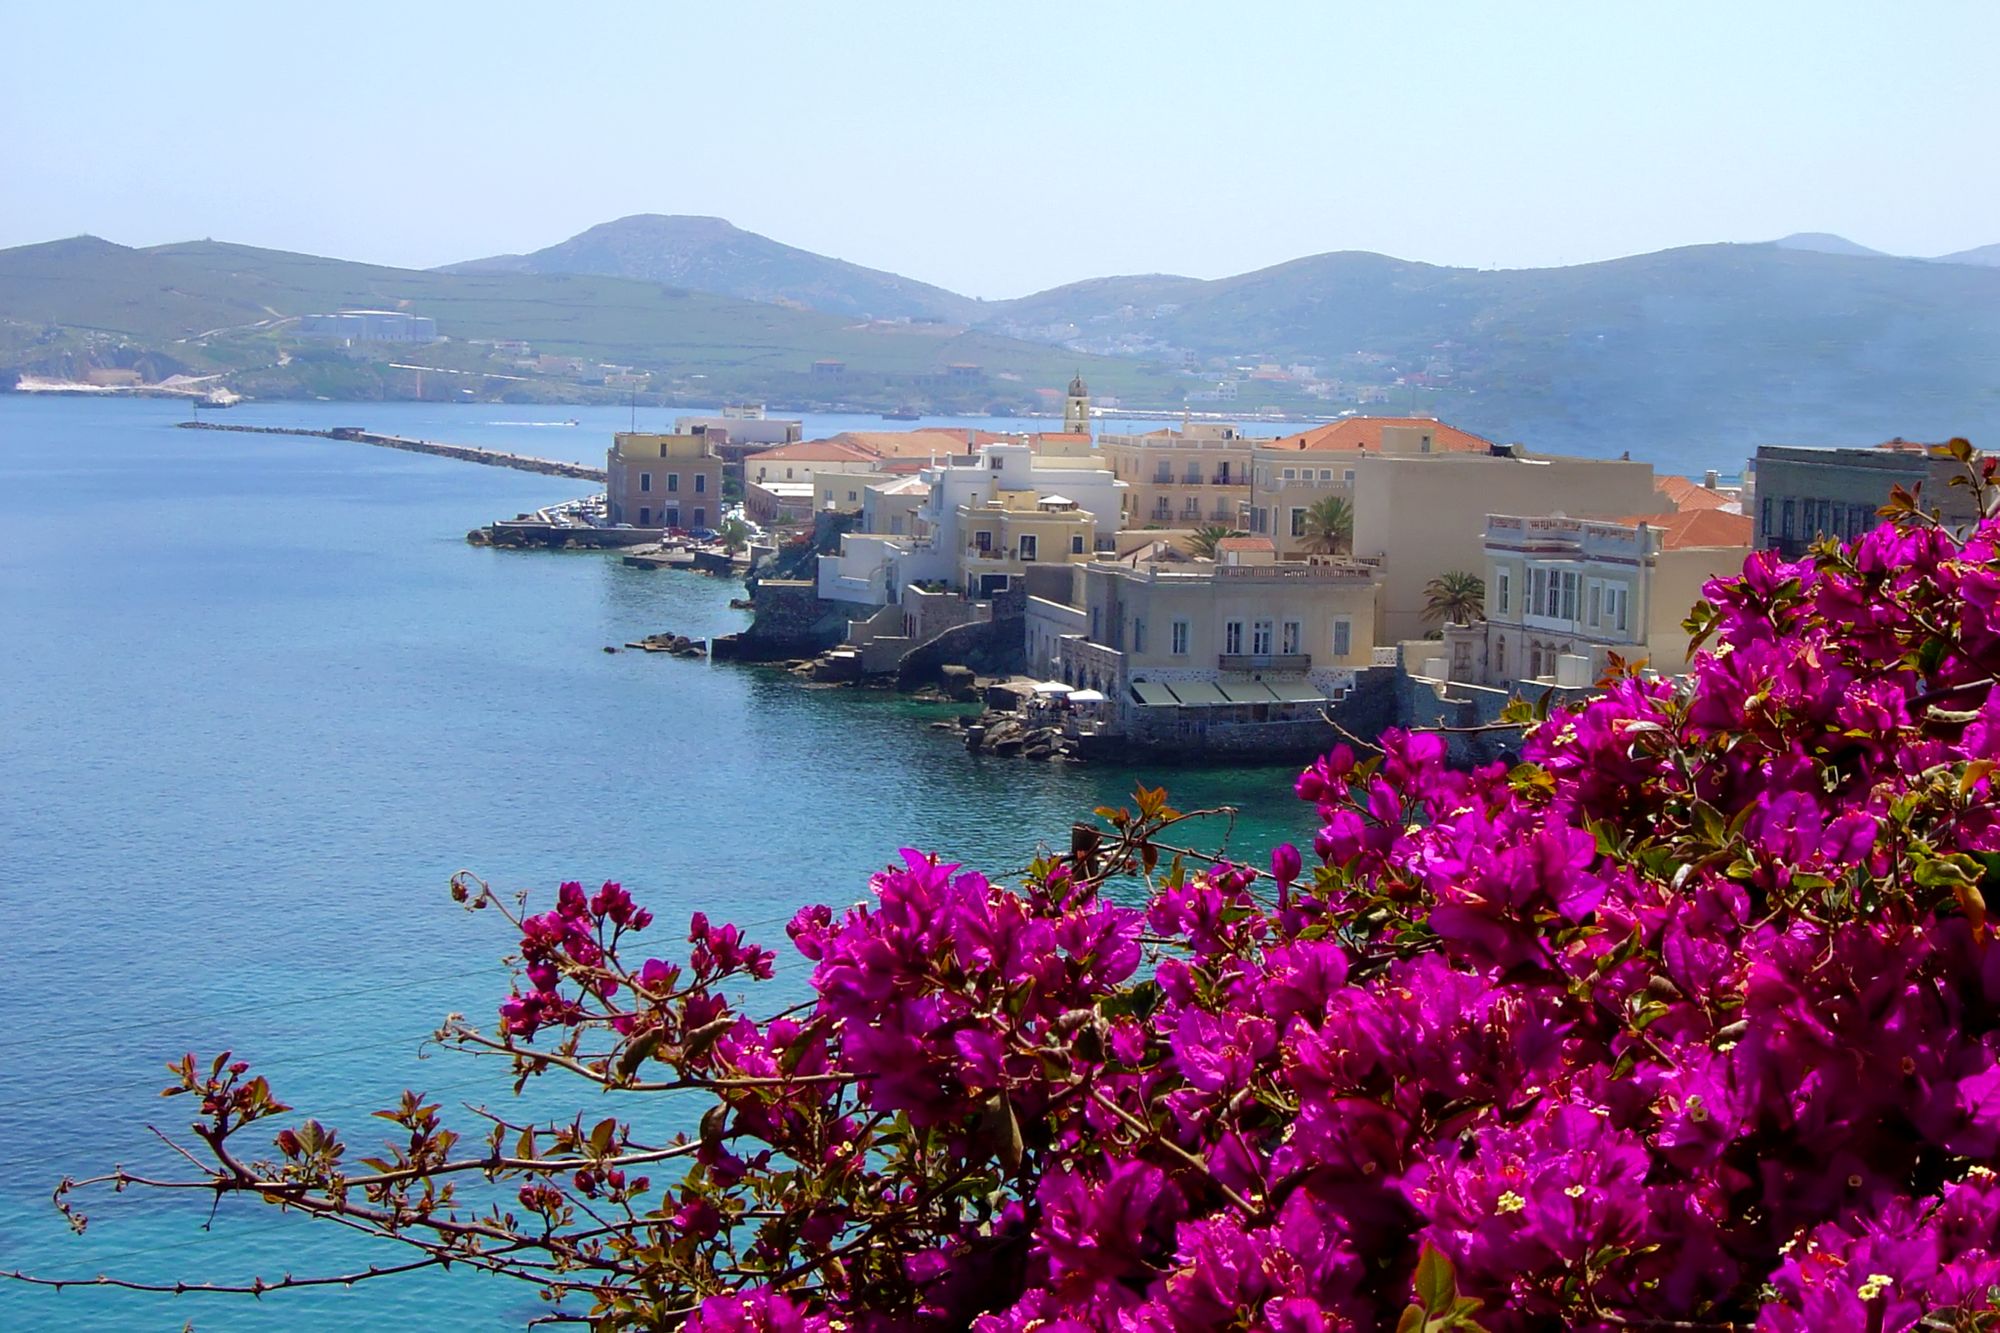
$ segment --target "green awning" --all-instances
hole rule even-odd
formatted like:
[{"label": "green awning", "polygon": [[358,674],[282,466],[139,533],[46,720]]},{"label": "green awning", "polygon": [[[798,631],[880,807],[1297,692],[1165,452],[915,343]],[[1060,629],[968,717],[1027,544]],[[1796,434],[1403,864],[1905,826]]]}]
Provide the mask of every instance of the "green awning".
[{"label": "green awning", "polygon": [[1240,704],[1269,704],[1281,700],[1259,680],[1226,682],[1219,685],[1220,691],[1230,702]]},{"label": "green awning", "polygon": [[1172,687],[1172,692],[1184,706],[1214,706],[1227,705],[1232,702],[1212,682],[1196,681],[1176,682]]},{"label": "green awning", "polygon": [[1263,683],[1282,701],[1300,703],[1324,703],[1327,697],[1320,689],[1304,679],[1288,678],[1276,680],[1268,680]]},{"label": "green awning", "polygon": [[1133,695],[1141,704],[1151,706],[1176,706],[1178,702],[1172,693],[1165,685],[1149,681],[1133,681],[1130,686]]}]

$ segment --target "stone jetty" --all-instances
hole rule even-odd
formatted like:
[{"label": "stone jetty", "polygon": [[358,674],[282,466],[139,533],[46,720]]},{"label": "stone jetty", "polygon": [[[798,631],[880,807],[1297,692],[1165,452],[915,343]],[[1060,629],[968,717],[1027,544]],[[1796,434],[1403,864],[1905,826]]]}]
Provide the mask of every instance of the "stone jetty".
[{"label": "stone jetty", "polygon": [[606,479],[606,470],[563,460],[553,460],[472,446],[380,434],[353,427],[321,429],[253,426],[191,420],[176,423],[180,428],[312,437],[366,444],[539,474],[603,483]]}]

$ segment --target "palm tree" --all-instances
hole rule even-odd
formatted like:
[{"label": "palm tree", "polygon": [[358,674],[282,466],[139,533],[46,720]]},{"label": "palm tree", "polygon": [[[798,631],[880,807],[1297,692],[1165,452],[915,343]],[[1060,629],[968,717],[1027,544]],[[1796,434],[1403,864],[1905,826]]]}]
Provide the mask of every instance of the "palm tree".
[{"label": "palm tree", "polygon": [[1330,555],[1351,551],[1354,529],[1354,516],[1351,504],[1341,496],[1326,496],[1313,503],[1303,513],[1304,547],[1312,553]]},{"label": "palm tree", "polygon": [[1429,581],[1426,587],[1426,606],[1422,618],[1428,622],[1443,620],[1450,623],[1467,624],[1484,619],[1484,585],[1482,579],[1468,571],[1449,571]]},{"label": "palm tree", "polygon": [[731,517],[723,521],[718,530],[718,537],[727,552],[733,554],[748,544],[749,530],[747,524],[740,518]]},{"label": "palm tree", "polygon": [[1195,530],[1187,541],[1193,554],[1199,557],[1213,559],[1217,554],[1219,541],[1246,534],[1223,525],[1210,525]]}]

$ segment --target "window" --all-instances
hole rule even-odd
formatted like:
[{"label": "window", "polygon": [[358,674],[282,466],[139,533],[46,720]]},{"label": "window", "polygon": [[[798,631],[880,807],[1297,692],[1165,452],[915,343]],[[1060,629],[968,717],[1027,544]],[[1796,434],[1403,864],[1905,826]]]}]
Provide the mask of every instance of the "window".
[{"label": "window", "polygon": [[1497,638],[1494,644],[1493,669],[1495,676],[1505,679],[1506,669],[1506,640],[1502,638]]},{"label": "window", "polygon": [[1032,562],[1037,559],[1038,549],[1038,540],[1036,536],[1031,534],[1024,534],[1019,540],[1019,558],[1025,562]]},{"label": "window", "polygon": [[1162,460],[1156,466],[1154,480],[1156,484],[1166,484],[1172,481],[1171,463]]},{"label": "window", "polygon": [[[694,491],[699,494],[706,492],[706,473],[699,473],[694,475]],[[850,492],[849,498],[853,500],[854,494]]]},{"label": "window", "polygon": [[996,455],[990,458],[990,469],[996,471],[1001,470],[1003,461],[1000,456]]},{"label": "window", "polygon": [[1268,656],[1272,653],[1273,631],[1272,621],[1260,619],[1254,623],[1253,630],[1252,653],[1257,656]]},{"label": "window", "polygon": [[1225,654],[1236,655],[1241,654],[1243,649],[1243,625],[1241,621],[1229,621],[1225,627]]},{"label": "window", "polygon": [[1495,585],[1496,607],[1498,613],[1505,614],[1510,611],[1510,572],[1505,570],[1498,570],[1495,575]]},{"label": "window", "polygon": [[1796,501],[1787,497],[1782,503],[1781,513],[1782,515],[1780,535],[1784,538],[1792,538],[1795,534]]},{"label": "window", "polygon": [[1307,510],[1301,507],[1293,507],[1290,511],[1290,535],[1294,538],[1299,538],[1305,536],[1305,517]]},{"label": "window", "polygon": [[664,527],[681,527],[680,512],[677,507],[663,509],[661,516],[661,522]]},{"label": "window", "polygon": [[1296,654],[1300,652],[1300,622],[1293,620],[1282,622],[1281,631],[1281,652],[1285,654]]},{"label": "window", "polygon": [[1577,616],[1579,576],[1573,571],[1564,571],[1561,576],[1561,590],[1560,615],[1562,619],[1574,622]]},{"label": "window", "polygon": [[1283,468],[1281,475],[1283,480],[1288,481],[1296,480],[1297,475],[1297,470],[1294,468]]},{"label": "window", "polygon": [[1085,537],[1080,534],[1072,535],[1070,552],[1074,555],[1084,554],[1086,550]]},{"label": "window", "polygon": [[639,509],[639,519],[638,526],[642,527],[646,527],[650,526],[651,511],[649,507],[643,506]]},{"label": "window", "polygon": [[[857,500],[858,494],[856,490],[849,489],[847,493],[847,499],[851,502]],[[697,477],[697,483],[701,482],[705,478]],[[697,490],[702,488],[698,483]]]},{"label": "window", "polygon": [[1769,497],[1764,497],[1760,503],[1759,532],[1765,539],[1773,535],[1773,500]]},{"label": "window", "polygon": [[1344,659],[1351,653],[1351,619],[1347,617],[1336,617],[1332,623],[1332,644],[1334,656],[1338,659]]},{"label": "window", "polygon": [[692,523],[694,527],[698,529],[707,527],[706,510],[702,507],[694,508]]},{"label": "window", "polygon": [[1594,581],[1590,584],[1587,614],[1587,622],[1594,626],[1601,623],[1601,607],[1604,590],[1601,585]]},{"label": "window", "polygon": [[651,474],[643,471],[640,475],[640,492],[650,492],[651,488]]},{"label": "window", "polygon": [[1558,571],[1549,571],[1546,581],[1544,608],[1544,615],[1550,618],[1557,618],[1560,613],[1560,601],[1561,579]]},{"label": "window", "polygon": [[1355,470],[1350,468],[1345,470],[1344,475],[1344,483],[1351,487],[1354,483],[1356,474]]},{"label": "window", "polygon": [[1190,624],[1186,619],[1177,619],[1172,622],[1170,639],[1171,651],[1174,655],[1185,655],[1189,652]]},{"label": "window", "polygon": [[679,491],[679,474],[675,473],[669,473],[666,478],[667,482],[666,488],[669,493],[673,493]]},{"label": "window", "polygon": [[1331,482],[1333,473],[1331,469],[1323,469],[1319,471],[1318,477],[1321,482]]},{"label": "window", "polygon": [[990,554],[992,547],[992,535],[990,531],[982,530],[975,533],[975,547],[982,554]]},{"label": "window", "polygon": [[1184,470],[1184,480],[1186,484],[1200,484],[1202,480],[1201,464],[1197,461],[1186,463]]},{"label": "window", "polygon": [[1135,617],[1132,622],[1131,643],[1131,651],[1136,654],[1144,652],[1146,647],[1146,624],[1144,619],[1140,617]]}]

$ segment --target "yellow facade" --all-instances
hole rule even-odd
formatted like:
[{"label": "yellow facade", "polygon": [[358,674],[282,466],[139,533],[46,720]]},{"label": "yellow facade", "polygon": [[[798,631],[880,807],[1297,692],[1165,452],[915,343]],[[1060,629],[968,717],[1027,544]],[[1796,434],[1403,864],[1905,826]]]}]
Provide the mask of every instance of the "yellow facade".
[{"label": "yellow facade", "polygon": [[713,528],[723,520],[722,462],[703,433],[669,434],[626,432],[615,435],[613,445],[607,452],[607,512],[610,523],[645,528]]}]

